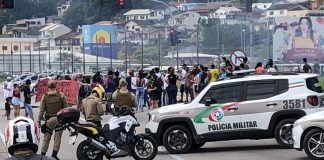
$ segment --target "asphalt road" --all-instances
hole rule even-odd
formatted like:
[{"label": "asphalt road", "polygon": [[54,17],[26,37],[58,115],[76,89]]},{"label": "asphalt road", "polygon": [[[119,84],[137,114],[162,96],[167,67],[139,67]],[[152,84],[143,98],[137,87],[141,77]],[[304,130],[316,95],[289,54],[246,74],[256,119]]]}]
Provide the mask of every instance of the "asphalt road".
[{"label": "asphalt road", "polygon": [[[297,151],[293,149],[283,149],[279,147],[276,143],[274,139],[270,139],[266,140],[238,140],[232,141],[212,142],[208,143],[198,150],[192,153],[175,155],[168,153],[163,147],[159,147],[159,151],[156,160],[198,160],[196,159],[205,160],[272,160],[304,160],[308,159],[304,152]],[[68,133],[66,130],[62,138],[62,142],[60,151],[58,155],[62,160],[76,160],[76,151],[77,145],[85,138],[80,135],[77,140],[76,144],[74,146],[69,144],[69,138]],[[8,155],[6,147],[4,143],[3,131],[8,122],[5,117],[0,116],[0,135],[1,139],[0,146],[0,160],[5,159]],[[145,109],[143,113],[136,114],[141,126],[137,128],[137,133],[143,133],[146,124],[148,120],[147,114],[149,110]],[[4,103],[2,97],[2,93],[0,90],[0,109],[4,109]],[[107,115],[103,117],[103,123],[108,121],[111,116]],[[53,139],[48,152],[49,156],[52,152]],[[34,111],[37,117],[39,111],[36,107]],[[132,157],[128,157],[124,158],[119,158],[124,160],[128,159],[132,159]],[[4,110],[0,110],[0,115],[4,114]],[[24,115],[24,112],[22,111],[21,115]]]}]

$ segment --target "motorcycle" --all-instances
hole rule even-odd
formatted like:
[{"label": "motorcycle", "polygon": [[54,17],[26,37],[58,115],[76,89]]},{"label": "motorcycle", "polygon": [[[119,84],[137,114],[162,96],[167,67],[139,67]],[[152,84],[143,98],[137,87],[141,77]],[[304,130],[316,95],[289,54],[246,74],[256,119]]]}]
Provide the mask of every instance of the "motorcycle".
[{"label": "motorcycle", "polygon": [[[58,115],[59,120],[70,133],[70,144],[75,144],[78,134],[81,134],[87,137],[87,139],[83,141],[78,145],[77,150],[77,156],[78,160],[102,160],[104,155],[108,159],[130,156],[137,160],[153,160],[157,153],[158,149],[157,142],[150,135],[146,134],[139,134],[135,135],[135,128],[140,125],[136,118],[134,114],[129,107],[124,106],[119,109],[115,109],[115,114],[103,128],[99,128],[94,124],[90,123],[82,124],[78,123],[80,116],[80,112],[78,110],[74,110],[70,108],[64,109]],[[75,112],[79,112],[79,114],[75,113]],[[74,116],[78,115],[78,117]]]}]

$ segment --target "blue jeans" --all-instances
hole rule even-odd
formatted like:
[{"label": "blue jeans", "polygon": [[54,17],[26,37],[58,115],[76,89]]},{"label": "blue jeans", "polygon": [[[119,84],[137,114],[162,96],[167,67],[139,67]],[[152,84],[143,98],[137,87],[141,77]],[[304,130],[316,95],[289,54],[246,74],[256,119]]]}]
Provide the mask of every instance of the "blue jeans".
[{"label": "blue jeans", "polygon": [[143,110],[144,100],[144,87],[138,87],[136,91],[137,109],[135,110],[139,110],[139,109]]},{"label": "blue jeans", "polygon": [[27,103],[24,103],[25,111],[25,116],[27,117],[28,116],[32,116],[33,114],[33,112],[32,105]]},{"label": "blue jeans", "polygon": [[174,84],[169,84],[167,88],[167,92],[169,100],[169,105],[174,104],[178,103],[177,102],[177,96],[178,90],[176,85]]}]

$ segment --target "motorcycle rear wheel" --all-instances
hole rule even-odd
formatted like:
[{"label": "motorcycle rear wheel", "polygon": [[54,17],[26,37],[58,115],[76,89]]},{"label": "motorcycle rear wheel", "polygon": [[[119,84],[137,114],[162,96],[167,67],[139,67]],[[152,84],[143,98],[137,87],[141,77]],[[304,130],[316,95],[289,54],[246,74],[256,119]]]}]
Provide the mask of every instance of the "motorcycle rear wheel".
[{"label": "motorcycle rear wheel", "polygon": [[83,141],[78,145],[77,150],[77,156],[78,160],[103,160],[103,153],[100,153],[96,154],[92,152],[94,151],[92,146],[85,140],[86,141]]},{"label": "motorcycle rear wheel", "polygon": [[132,147],[131,152],[132,155],[135,160],[153,160],[156,156],[158,151],[158,147],[156,141],[150,136],[149,136],[142,138],[137,138],[141,141],[143,141],[143,145],[141,145],[139,141],[135,143],[135,145],[136,146]]}]

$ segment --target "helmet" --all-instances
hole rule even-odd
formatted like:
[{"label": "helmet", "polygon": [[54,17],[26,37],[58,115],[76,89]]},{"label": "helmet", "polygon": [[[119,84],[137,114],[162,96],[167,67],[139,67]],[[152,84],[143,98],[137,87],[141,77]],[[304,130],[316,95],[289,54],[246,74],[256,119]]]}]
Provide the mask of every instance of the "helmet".
[{"label": "helmet", "polygon": [[15,150],[19,148],[28,148],[32,149],[35,154],[38,150],[39,138],[39,130],[37,125],[32,119],[20,116],[10,121],[8,126],[6,127],[5,132],[5,138],[6,144],[8,148],[8,152],[12,155],[13,155]]},{"label": "helmet", "polygon": [[95,92],[98,94],[98,98],[101,99],[103,98],[103,90],[99,87],[95,87],[92,91],[92,93]]}]

